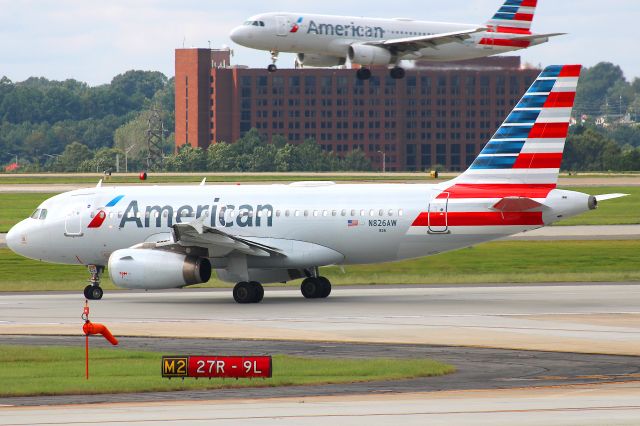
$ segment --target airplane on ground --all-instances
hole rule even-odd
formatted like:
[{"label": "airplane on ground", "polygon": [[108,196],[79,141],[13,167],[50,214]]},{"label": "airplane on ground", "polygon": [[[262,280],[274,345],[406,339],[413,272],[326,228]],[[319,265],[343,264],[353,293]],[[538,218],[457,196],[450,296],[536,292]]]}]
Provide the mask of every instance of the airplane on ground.
[{"label": "airplane on ground", "polygon": [[390,71],[391,78],[403,78],[406,72],[398,64],[403,60],[452,61],[484,57],[526,48],[547,42],[550,38],[564,33],[534,34],[530,30],[538,0],[506,0],[501,8],[483,25],[420,21],[405,18],[387,19],[278,12],[255,15],[231,31],[230,38],[237,44],[254,49],[270,51],[272,62],[267,69],[274,73],[279,52],[297,53],[296,66],[326,67],[345,65],[347,58],[353,64],[362,65],[357,74],[358,79],[368,79],[372,76],[368,66],[393,66]]},{"label": "airplane on ground", "polygon": [[261,283],[284,282],[302,278],[301,291],[306,298],[325,298],[331,293],[331,282],[320,275],[319,267],[396,261],[441,253],[532,230],[596,208],[598,202],[626,194],[591,195],[556,188],[558,175],[581,66],[577,65],[547,66],[466,171],[452,180],[435,184],[336,184],[329,182],[301,182],[289,184],[228,186],[203,184],[190,186],[96,187],[66,192],[46,200],[26,219],[15,225],[6,236],[7,245],[16,253],[41,261],[88,265],[92,283],[85,288],[86,299],[101,299],[100,277],[107,264],[110,278],[119,287],[138,289],[177,288],[208,281],[214,268],[221,280],[236,282],[232,295],[238,303],[259,303],[265,294]]}]

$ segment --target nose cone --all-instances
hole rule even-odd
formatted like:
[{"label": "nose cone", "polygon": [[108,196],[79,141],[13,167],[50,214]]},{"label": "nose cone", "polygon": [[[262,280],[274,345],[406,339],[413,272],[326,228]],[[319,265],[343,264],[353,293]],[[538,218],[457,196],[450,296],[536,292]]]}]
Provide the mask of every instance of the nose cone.
[{"label": "nose cone", "polygon": [[238,44],[243,45],[247,42],[247,27],[245,26],[240,26],[233,29],[230,34],[230,37],[232,41]]},{"label": "nose cone", "polygon": [[6,235],[6,246],[14,252],[19,254],[19,250],[20,242],[21,238],[20,233],[21,224],[19,223],[11,228]]}]

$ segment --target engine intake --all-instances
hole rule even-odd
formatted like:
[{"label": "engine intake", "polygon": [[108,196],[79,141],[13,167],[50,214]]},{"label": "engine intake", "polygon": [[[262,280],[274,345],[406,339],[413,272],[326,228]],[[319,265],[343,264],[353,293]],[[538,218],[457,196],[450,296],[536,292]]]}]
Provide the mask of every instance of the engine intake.
[{"label": "engine intake", "polygon": [[348,56],[351,62],[360,65],[388,65],[396,60],[389,50],[381,47],[361,44],[354,44],[348,47]]},{"label": "engine intake", "polygon": [[108,266],[109,275],[114,284],[121,288],[140,289],[160,289],[175,288],[207,282],[211,278],[212,269],[210,261],[205,258],[186,255],[167,251],[144,249],[122,249],[112,253],[109,259]]}]

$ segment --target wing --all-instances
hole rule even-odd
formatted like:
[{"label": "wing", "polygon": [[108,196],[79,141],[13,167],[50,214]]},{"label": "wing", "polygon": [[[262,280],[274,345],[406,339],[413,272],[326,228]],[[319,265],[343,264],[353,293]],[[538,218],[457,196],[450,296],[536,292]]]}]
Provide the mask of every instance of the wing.
[{"label": "wing", "polygon": [[411,37],[364,43],[370,45],[374,45],[386,48],[395,52],[403,53],[416,52],[425,48],[437,48],[441,45],[454,42],[461,42],[469,38],[475,33],[486,31],[487,27],[478,27],[473,29],[446,33],[441,33],[432,35]]},{"label": "wing", "polygon": [[535,41],[539,39],[546,39],[552,37],[564,35],[566,35],[566,33],[550,33],[548,34],[536,34],[519,36],[510,38],[509,40],[526,41]]},{"label": "wing", "polygon": [[205,257],[221,257],[229,255],[234,252],[257,257],[270,257],[275,256],[286,257],[283,251],[275,247],[263,244],[230,234],[219,229],[204,225],[204,216],[191,222],[174,224],[171,230],[171,237],[167,234],[159,235],[159,239],[139,244],[133,248],[141,248],[165,250],[185,253]]}]

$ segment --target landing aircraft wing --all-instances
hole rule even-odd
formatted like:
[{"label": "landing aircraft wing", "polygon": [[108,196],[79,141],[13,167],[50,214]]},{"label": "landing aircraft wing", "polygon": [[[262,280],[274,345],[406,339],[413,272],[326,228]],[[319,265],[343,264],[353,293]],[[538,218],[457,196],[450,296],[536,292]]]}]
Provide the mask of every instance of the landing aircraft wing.
[{"label": "landing aircraft wing", "polygon": [[489,28],[486,27],[478,27],[473,29],[453,32],[430,35],[387,40],[376,42],[365,43],[365,44],[374,45],[403,53],[420,50],[424,48],[437,48],[441,45],[454,42],[460,42],[470,38],[472,34],[485,31]]}]

